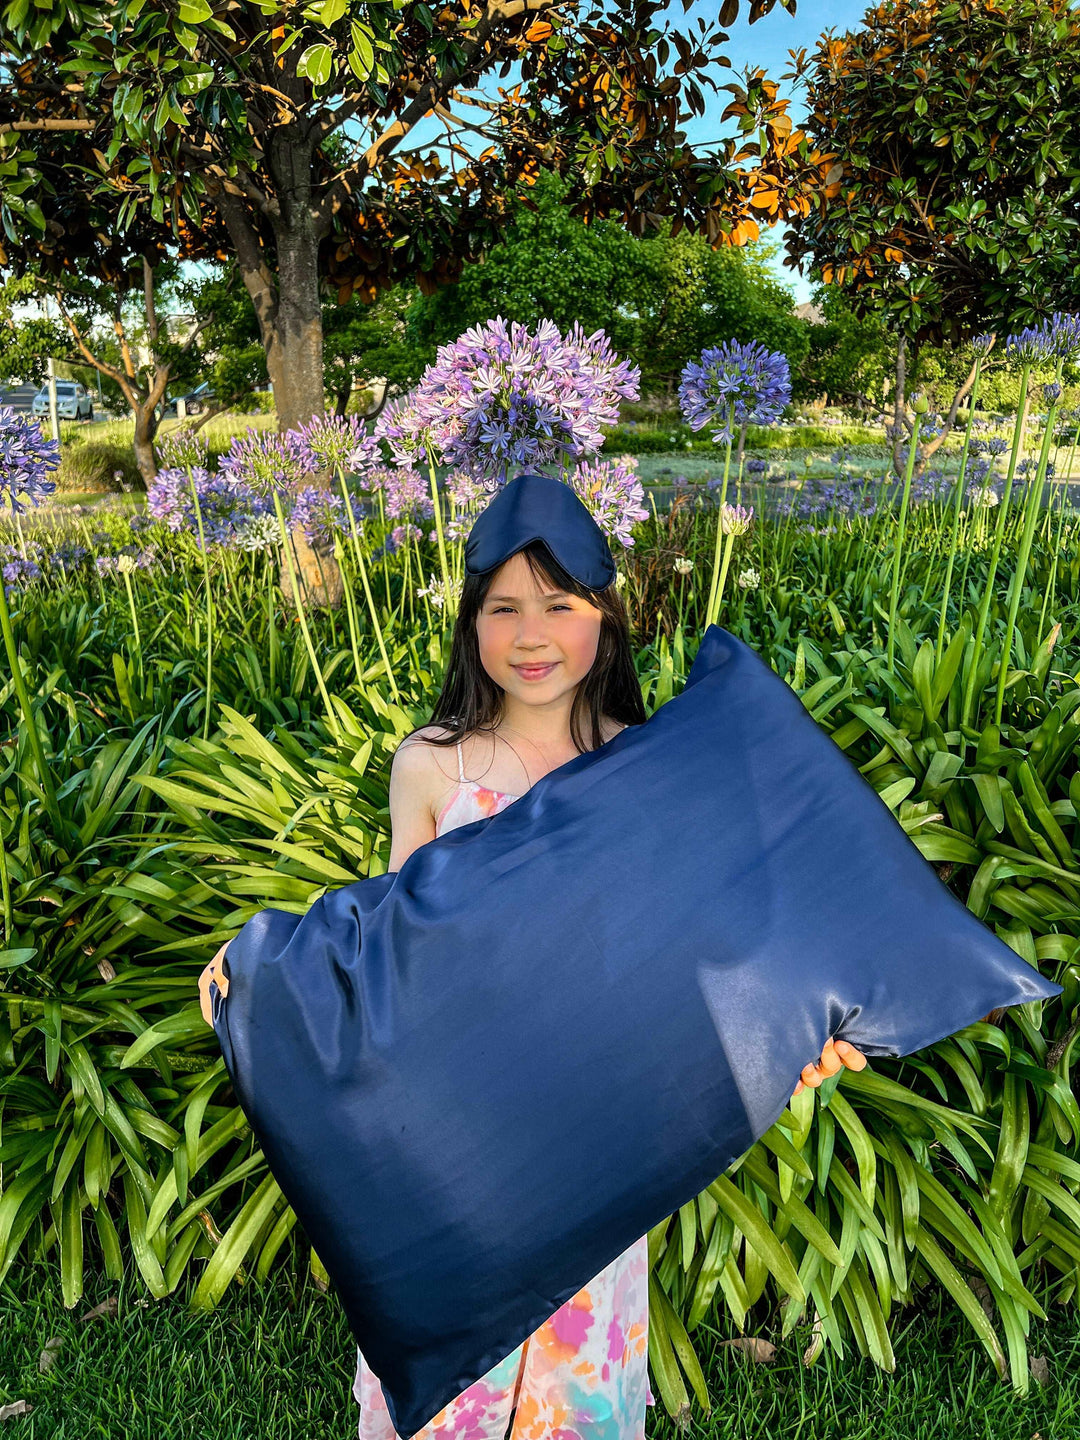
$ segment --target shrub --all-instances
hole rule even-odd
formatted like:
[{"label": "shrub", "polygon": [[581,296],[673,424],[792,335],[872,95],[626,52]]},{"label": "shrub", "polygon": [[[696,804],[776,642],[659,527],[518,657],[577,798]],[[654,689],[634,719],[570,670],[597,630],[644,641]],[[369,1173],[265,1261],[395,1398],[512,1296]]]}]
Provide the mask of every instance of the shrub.
[{"label": "shrub", "polygon": [[[62,446],[60,466],[54,476],[58,492],[120,492],[125,486],[142,488],[142,484],[131,445],[109,439],[94,439],[79,443],[69,442]],[[118,471],[121,477],[120,482],[115,478]]]}]

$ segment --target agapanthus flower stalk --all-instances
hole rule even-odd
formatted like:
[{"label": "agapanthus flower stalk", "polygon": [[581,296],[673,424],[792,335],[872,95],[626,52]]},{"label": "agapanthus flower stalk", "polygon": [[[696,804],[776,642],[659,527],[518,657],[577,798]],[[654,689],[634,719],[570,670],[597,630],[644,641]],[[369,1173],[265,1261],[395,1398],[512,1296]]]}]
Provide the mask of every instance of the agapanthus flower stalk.
[{"label": "agapanthus flower stalk", "polygon": [[[0,502],[7,500],[16,516],[24,511],[23,501],[35,508],[56,486],[45,477],[59,466],[59,446],[57,442],[43,439],[39,423],[18,415],[8,406],[0,404]],[[66,843],[66,829],[61,815],[14,637],[5,585],[0,581],[0,622],[7,656],[47,809],[59,843]]]},{"label": "agapanthus flower stalk", "polygon": [[743,344],[732,339],[721,346],[704,349],[698,361],[688,363],[682,372],[679,390],[680,407],[688,425],[696,431],[712,425],[714,441],[731,440],[734,426],[753,424],[768,425],[778,418],[791,399],[790,370],[784,353],[770,351],[756,340]]},{"label": "agapanthus flower stalk", "polygon": [[[350,536],[353,557],[362,583],[369,614],[393,699],[399,702],[400,696],[371,589],[360,533],[363,522],[363,506],[348,493],[346,473],[358,473],[363,478],[382,467],[382,455],[377,437],[356,417],[315,417],[308,425],[291,432],[298,451],[313,468],[322,467],[330,469],[336,478],[341,498],[334,508],[339,507]],[[356,618],[350,594],[347,599],[347,616],[357,684],[361,683],[362,673],[359,658],[359,646],[355,628]],[[348,578],[342,569],[342,586],[348,586]]]},{"label": "agapanthus flower stalk", "polygon": [[968,406],[968,418],[965,430],[961,458],[953,498],[953,516],[949,550],[947,559],[935,646],[935,664],[940,663],[943,652],[945,631],[952,578],[955,562],[966,471],[971,444],[973,421],[980,388],[983,365],[996,338],[991,334],[976,336],[974,344],[976,355],[975,371]]},{"label": "agapanthus flower stalk", "polygon": [[[1025,501],[1020,543],[1009,592],[1008,609],[995,701],[994,724],[1000,727],[1009,661],[1020,601],[1027,574],[1034,533],[1040,508],[1056,417],[1057,403],[1061,386],[1056,383],[1057,394],[1052,400],[1043,433],[1038,465],[1034,479],[1030,482]],[[1060,383],[1063,359],[1058,358],[1056,381]],[[1059,332],[1059,358],[1064,351]]]},{"label": "agapanthus flower stalk", "polygon": [[911,437],[909,442],[903,482],[900,511],[894,537],[887,640],[887,668],[893,671],[895,646],[896,616],[905,526],[915,462],[919,447],[918,442],[922,414],[915,408]]}]

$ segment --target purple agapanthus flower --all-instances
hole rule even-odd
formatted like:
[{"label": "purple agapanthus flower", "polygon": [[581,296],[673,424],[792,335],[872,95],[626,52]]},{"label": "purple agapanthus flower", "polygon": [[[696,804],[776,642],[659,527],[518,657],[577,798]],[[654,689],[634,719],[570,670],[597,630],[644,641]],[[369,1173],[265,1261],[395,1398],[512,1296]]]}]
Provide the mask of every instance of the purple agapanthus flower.
[{"label": "purple agapanthus flower", "polygon": [[362,472],[382,464],[382,455],[374,430],[369,430],[359,416],[315,416],[307,425],[298,427],[288,433],[308,471],[328,469],[346,474]]},{"label": "purple agapanthus flower", "polygon": [[181,426],[155,438],[154,450],[161,467],[166,469],[183,468],[188,466],[207,468],[209,460],[209,449],[205,440],[188,426]]},{"label": "purple agapanthus flower", "polygon": [[1060,358],[1067,360],[1080,354],[1080,315],[1067,312],[1055,312],[1050,318],[1034,326],[1027,327],[1006,340],[1006,352],[1010,359],[1024,363],[1034,364]]},{"label": "purple agapanthus flower", "polygon": [[56,547],[51,557],[52,564],[58,566],[65,575],[75,570],[89,559],[91,553],[88,548],[70,540],[63,542]]},{"label": "purple agapanthus flower", "polygon": [[634,522],[648,519],[649,511],[643,504],[644,494],[642,483],[635,472],[617,461],[599,459],[579,462],[570,476],[570,485],[586,505],[594,520],[609,538],[617,539],[625,549],[635,545],[630,530]]},{"label": "purple agapanthus flower", "polygon": [[732,340],[720,346],[705,349],[697,362],[689,362],[682,372],[679,393],[680,408],[691,429],[698,431],[711,424],[714,428],[713,439],[718,442],[730,440],[729,415],[737,427],[746,424],[768,425],[778,418],[791,398],[790,370],[786,357],[753,340],[745,344]]},{"label": "purple agapanthus flower", "polygon": [[504,483],[511,471],[582,458],[596,452],[603,444],[602,426],[616,423],[620,398],[638,398],[640,370],[615,355],[603,330],[588,335],[576,324],[565,338],[551,321],[542,321],[536,330],[499,318],[469,329],[452,344],[441,346],[412,393],[383,410],[375,432],[389,443],[396,464],[413,465],[425,460],[429,449],[436,462],[460,468],[491,490]]},{"label": "purple agapanthus flower", "polygon": [[[301,489],[296,495],[290,522],[291,527],[301,526],[309,544],[324,543],[329,541],[336,530],[350,533],[350,526],[341,495],[315,486],[309,486]],[[359,530],[368,512],[363,501],[357,496],[350,496],[351,507]]]},{"label": "purple agapanthus flower", "polygon": [[219,461],[219,473],[233,482],[244,485],[264,496],[271,497],[275,491],[282,496],[290,495],[310,471],[305,449],[293,430],[282,434],[266,430],[249,430],[245,435],[233,437],[229,450]]},{"label": "purple agapanthus flower", "polygon": [[25,513],[24,501],[29,501],[31,508],[41,503],[57,486],[45,476],[58,467],[60,462],[58,441],[44,440],[39,423],[17,413],[9,406],[0,404],[0,500],[8,500],[15,515]]},{"label": "purple agapanthus flower", "polygon": [[426,518],[434,515],[434,506],[431,498],[429,480],[418,471],[404,468],[392,472],[384,485],[384,507],[387,515],[394,518],[410,515]]},{"label": "purple agapanthus flower", "polygon": [[383,546],[371,558],[378,558],[385,554],[393,554],[407,543],[408,539],[412,539],[418,542],[423,539],[423,533],[419,527],[407,522],[393,528],[389,533]]},{"label": "purple agapanthus flower", "polygon": [[212,474],[199,466],[191,469],[168,469],[159,471],[147,494],[147,509],[154,518],[165,523],[171,532],[187,531],[198,541],[199,524],[191,491],[193,482],[197,497],[204,536],[208,545],[232,546],[249,516],[261,513],[273,513],[272,501],[253,487],[226,474]]}]

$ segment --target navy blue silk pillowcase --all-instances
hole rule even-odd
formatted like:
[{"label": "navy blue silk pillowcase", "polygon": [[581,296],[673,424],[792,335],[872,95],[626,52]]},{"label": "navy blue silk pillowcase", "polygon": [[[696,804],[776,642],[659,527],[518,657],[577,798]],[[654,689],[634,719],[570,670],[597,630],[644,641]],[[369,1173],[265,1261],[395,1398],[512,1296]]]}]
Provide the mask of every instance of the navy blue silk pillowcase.
[{"label": "navy blue silk pillowcase", "polygon": [[777,675],[747,646],[718,626],[709,626],[684,689],[646,722],[549,773],[502,813],[458,828],[416,850],[399,871],[326,892],[303,916],[267,908],[248,921],[227,951],[228,998],[211,986],[215,1027],[234,1088],[272,1171],[331,1276],[358,1344],[381,1383],[396,1432],[408,1437],[501,1360],[627,1247],[715,1179],[774,1123],[829,1036],[846,1039],[871,1056],[904,1056],[953,1033],[992,1010],[1062,993],[976,919],[946,888],[875,793]]}]

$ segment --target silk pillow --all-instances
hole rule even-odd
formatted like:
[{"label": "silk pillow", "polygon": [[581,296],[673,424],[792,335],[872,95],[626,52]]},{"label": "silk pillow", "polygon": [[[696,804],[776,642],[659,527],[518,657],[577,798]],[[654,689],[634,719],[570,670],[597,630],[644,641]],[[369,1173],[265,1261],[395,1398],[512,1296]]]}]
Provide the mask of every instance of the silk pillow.
[{"label": "silk pillow", "polygon": [[1061,994],[951,895],[875,793],[784,682],[743,642],[710,625],[683,690],[647,721],[551,772],[500,814],[458,828],[416,850],[399,871],[326,892],[303,916],[267,908],[248,921],[227,951],[228,998],[211,986],[215,1027],[234,1088],[272,1171],[331,1276],[358,1344],[381,1383],[396,1432],[409,1437],[502,1359],[631,1243],[708,1185],[772,1125],[829,1036],[846,1039],[871,1056],[904,1056],[955,1032],[993,1009]]}]

